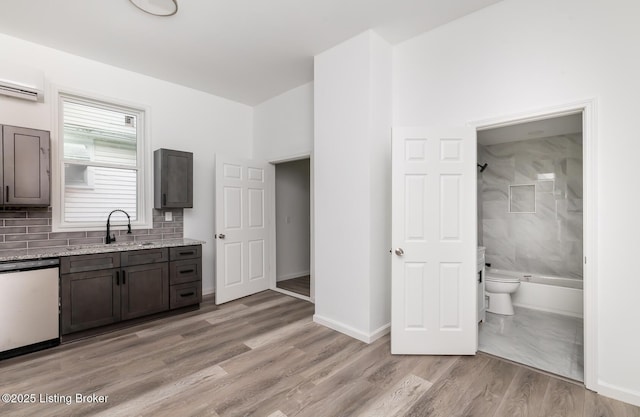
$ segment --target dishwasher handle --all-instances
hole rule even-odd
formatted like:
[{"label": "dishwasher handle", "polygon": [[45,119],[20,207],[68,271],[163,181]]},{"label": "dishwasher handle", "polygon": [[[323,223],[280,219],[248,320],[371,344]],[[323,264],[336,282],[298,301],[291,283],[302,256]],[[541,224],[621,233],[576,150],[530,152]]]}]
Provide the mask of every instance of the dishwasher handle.
[{"label": "dishwasher handle", "polygon": [[46,259],[16,261],[0,263],[0,273],[34,270],[38,269],[57,268],[59,264],[59,258],[44,258]]}]

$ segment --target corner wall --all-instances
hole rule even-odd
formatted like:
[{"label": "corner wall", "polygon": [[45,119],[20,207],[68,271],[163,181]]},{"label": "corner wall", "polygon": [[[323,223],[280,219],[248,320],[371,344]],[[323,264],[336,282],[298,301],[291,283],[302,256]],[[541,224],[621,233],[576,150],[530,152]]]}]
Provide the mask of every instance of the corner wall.
[{"label": "corner wall", "polygon": [[[280,161],[310,157],[310,237],[310,300],[315,300],[314,215],[314,156],[313,151],[314,129],[314,85],[312,81],[283,93],[260,104],[254,108],[252,158],[269,161]],[[277,245],[275,237],[272,242]]]},{"label": "corner wall", "polygon": [[315,157],[315,241],[316,308],[315,321],[369,343],[388,331],[390,318],[389,296],[390,260],[388,249],[390,238],[390,138],[391,116],[391,47],[373,31],[367,31],[315,57],[314,71],[315,75],[314,103],[315,125],[314,151]]},{"label": "corner wall", "polygon": [[640,360],[640,335],[628,319],[640,316],[640,280],[636,279],[637,237],[640,233],[640,218],[636,210],[640,203],[640,193],[628,191],[637,183],[637,157],[640,153],[640,141],[636,140],[637,99],[640,95],[640,63],[635,52],[640,33],[637,17],[640,13],[640,3],[632,0],[594,0],[587,2],[576,0],[505,0],[394,47],[394,125],[466,124],[475,121],[500,118],[588,99],[596,98],[597,172],[597,259],[588,260],[597,267],[597,341],[596,389],[603,394],[640,405]]}]

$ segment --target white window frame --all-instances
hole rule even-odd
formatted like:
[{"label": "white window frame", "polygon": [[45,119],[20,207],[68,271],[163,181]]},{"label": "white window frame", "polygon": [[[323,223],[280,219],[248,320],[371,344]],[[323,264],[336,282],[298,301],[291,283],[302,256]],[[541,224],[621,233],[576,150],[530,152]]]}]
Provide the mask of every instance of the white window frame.
[{"label": "white window frame", "polygon": [[[151,141],[149,129],[150,109],[143,105],[128,103],[115,99],[53,87],[56,99],[53,109],[55,125],[51,135],[52,141],[52,207],[52,228],[53,232],[99,231],[106,230],[107,218],[99,222],[66,222],[64,213],[65,201],[64,167],[65,163],[64,154],[64,143],[63,100],[68,99],[78,102],[131,113],[137,115],[137,149],[137,172],[136,195],[137,219],[131,223],[133,229],[152,229],[152,206]],[[107,208],[113,210],[119,207]]]}]

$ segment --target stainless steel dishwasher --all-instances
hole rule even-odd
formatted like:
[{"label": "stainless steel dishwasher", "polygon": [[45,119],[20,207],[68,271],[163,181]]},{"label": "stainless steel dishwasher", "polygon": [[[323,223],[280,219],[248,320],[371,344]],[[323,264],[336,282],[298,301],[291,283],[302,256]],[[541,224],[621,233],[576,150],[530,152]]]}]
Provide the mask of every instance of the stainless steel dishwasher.
[{"label": "stainless steel dishwasher", "polygon": [[0,359],[6,358],[50,347],[59,344],[59,287],[58,258],[0,263]]}]

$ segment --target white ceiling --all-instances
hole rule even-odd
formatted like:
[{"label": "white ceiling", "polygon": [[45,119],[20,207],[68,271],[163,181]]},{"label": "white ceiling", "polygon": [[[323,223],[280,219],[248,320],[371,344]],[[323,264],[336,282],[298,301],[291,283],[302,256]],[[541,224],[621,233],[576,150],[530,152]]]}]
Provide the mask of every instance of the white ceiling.
[{"label": "white ceiling", "polygon": [[478,131],[477,136],[478,143],[485,146],[512,142],[578,133],[582,132],[582,113],[574,114],[521,123]]},{"label": "white ceiling", "polygon": [[178,0],[180,11],[173,17],[158,17],[145,14],[127,0],[1,0],[0,5],[0,32],[74,54],[204,91],[250,105],[254,105],[313,79],[313,56],[370,28],[375,30],[392,44],[397,43],[495,3],[499,0]]}]

